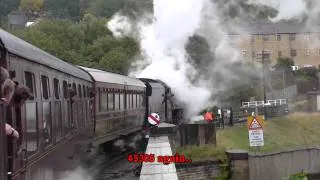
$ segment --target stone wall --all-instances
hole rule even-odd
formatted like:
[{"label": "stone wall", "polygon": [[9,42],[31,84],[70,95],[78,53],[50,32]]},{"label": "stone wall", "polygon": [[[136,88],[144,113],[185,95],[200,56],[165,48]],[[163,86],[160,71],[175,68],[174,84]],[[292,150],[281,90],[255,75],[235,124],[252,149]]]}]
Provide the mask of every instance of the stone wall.
[{"label": "stone wall", "polygon": [[213,178],[218,176],[220,172],[220,168],[219,163],[218,161],[206,161],[204,162],[196,162],[185,164],[175,164],[178,175],[179,180],[193,180],[197,179],[198,180],[202,180],[213,179]]},{"label": "stone wall", "polygon": [[292,174],[298,173],[303,171],[309,174],[309,179],[319,179],[320,165],[320,149],[316,148],[305,148],[303,149],[298,149],[275,153],[262,153],[256,154],[249,153],[245,151],[240,150],[236,150],[228,151],[227,153],[230,160],[229,167],[230,165],[230,175],[232,180],[258,180],[280,180]]}]

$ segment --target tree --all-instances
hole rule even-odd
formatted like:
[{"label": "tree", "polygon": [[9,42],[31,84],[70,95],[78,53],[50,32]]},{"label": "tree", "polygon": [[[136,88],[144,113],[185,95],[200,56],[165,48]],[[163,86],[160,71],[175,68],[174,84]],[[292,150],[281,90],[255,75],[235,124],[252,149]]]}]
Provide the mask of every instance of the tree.
[{"label": "tree", "polygon": [[287,69],[288,70],[292,68],[293,65],[294,67],[294,62],[291,58],[285,57],[279,57],[277,60],[276,69],[278,68],[282,69],[281,68]]},{"label": "tree", "polygon": [[24,11],[41,11],[43,7],[44,3],[44,1],[42,0],[21,0],[20,4],[20,8]]},{"label": "tree", "polygon": [[34,26],[25,29],[12,31],[13,33],[32,44],[42,49],[63,60],[74,64],[116,72],[126,74],[134,57],[139,51],[139,44],[133,39],[128,37],[118,38],[113,37],[109,29],[105,25],[108,21],[104,18],[98,18],[90,14],[86,14],[82,20],[78,23],[68,20],[43,20]]},{"label": "tree", "polygon": [[88,2],[81,0],[46,0],[44,5],[48,15],[55,18],[67,19],[74,20],[79,20],[82,18],[84,11],[84,9],[86,5]]},{"label": "tree", "polygon": [[110,17],[124,7],[125,3],[126,0],[93,0],[89,6],[89,7],[88,11],[96,16],[101,17],[105,17],[109,18]]},{"label": "tree", "polygon": [[130,65],[129,57],[128,54],[124,53],[125,49],[121,47],[116,47],[118,48],[114,48],[109,51],[104,55],[99,63],[102,67],[108,71],[114,72],[122,74],[127,74],[127,71]]},{"label": "tree", "polygon": [[1,0],[0,3],[0,26],[3,23],[6,18],[6,17],[11,11],[16,10],[18,9],[20,2],[20,0]]},{"label": "tree", "polygon": [[271,72],[269,72],[271,77],[271,81],[272,87],[276,89],[280,89],[291,85],[295,83],[295,75],[293,69],[292,71],[292,66],[294,66],[294,62],[291,58],[285,57],[279,57],[277,60],[277,64],[274,66],[275,70]]}]

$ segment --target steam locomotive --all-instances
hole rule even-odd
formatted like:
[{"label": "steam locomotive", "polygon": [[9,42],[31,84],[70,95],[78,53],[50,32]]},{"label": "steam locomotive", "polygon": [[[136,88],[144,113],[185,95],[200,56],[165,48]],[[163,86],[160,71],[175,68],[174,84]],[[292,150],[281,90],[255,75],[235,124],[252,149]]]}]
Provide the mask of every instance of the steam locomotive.
[{"label": "steam locomotive", "polygon": [[1,29],[0,30],[0,66],[9,70],[11,79],[25,85],[30,89],[32,96],[22,106],[14,105],[6,106],[0,101],[0,121],[3,127],[5,123],[11,124],[20,134],[20,140],[15,140],[5,135],[4,128],[0,128],[0,179],[31,180],[55,180],[60,178],[60,172],[73,169],[78,165],[81,156],[85,156],[88,148],[95,147],[116,139],[121,136],[140,131],[147,120],[148,114],[154,112],[159,114],[162,122],[171,122],[173,106],[169,98],[173,96],[170,89],[164,82],[150,79],[139,79],[95,69],[73,65],[57,58]]}]

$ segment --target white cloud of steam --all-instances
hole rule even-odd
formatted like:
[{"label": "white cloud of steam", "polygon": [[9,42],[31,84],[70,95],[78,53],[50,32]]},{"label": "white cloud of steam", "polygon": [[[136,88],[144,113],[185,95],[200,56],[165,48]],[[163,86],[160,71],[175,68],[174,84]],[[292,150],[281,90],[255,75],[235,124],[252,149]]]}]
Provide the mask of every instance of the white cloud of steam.
[{"label": "white cloud of steam", "polygon": [[[209,102],[209,98],[213,95],[225,89],[230,81],[239,78],[223,66],[240,60],[240,55],[237,49],[230,44],[230,40],[224,28],[218,13],[219,9],[212,3],[208,0],[154,0],[154,15],[156,20],[149,24],[144,24],[140,26],[140,42],[143,56],[143,60],[136,62],[136,66],[142,68],[130,74],[134,76],[155,79],[160,79],[169,85],[172,89],[177,99],[187,105],[188,115],[192,115],[213,102]],[[195,34],[199,34],[203,36],[208,40],[215,55],[215,63],[208,64],[212,70],[212,75],[203,79],[198,79],[196,83],[191,83],[188,77],[193,77],[197,72],[192,65],[187,62],[188,57],[185,48],[189,38]],[[212,79],[214,79],[214,73],[220,73],[225,79],[224,83],[212,89]],[[121,28],[122,24],[110,23],[111,29]]]},{"label": "white cloud of steam", "polygon": [[108,22],[107,26],[111,31],[115,37],[128,36],[133,30],[132,24],[130,22],[129,18],[128,18],[125,16],[121,16],[121,14],[117,13],[113,16],[113,18]]},{"label": "white cloud of steam", "polygon": [[303,0],[249,0],[248,4],[264,5],[267,6],[271,7],[277,10],[278,12],[277,16],[275,18],[271,18],[269,19],[273,22],[276,22],[282,20],[289,20],[294,18],[298,18],[300,17],[306,12],[307,8],[307,3]]},{"label": "white cloud of steam", "polygon": [[123,139],[117,139],[119,140],[115,141],[113,145],[122,151],[125,151],[125,143]]},{"label": "white cloud of steam", "polygon": [[145,58],[150,64],[142,71],[134,73],[139,77],[144,77],[162,80],[170,86],[178,99],[183,101],[185,104],[190,105],[189,110],[190,113],[195,113],[206,104],[211,94],[205,85],[200,83],[196,86],[191,83],[187,76],[194,73],[196,71],[187,62],[185,47],[189,37],[193,35],[200,26],[201,18],[201,13],[205,0],[179,0],[175,1],[163,0],[154,0],[154,15],[157,20],[142,31],[141,47],[145,52]]},{"label": "white cloud of steam", "polygon": [[81,167],[78,167],[77,169],[73,171],[67,172],[62,173],[62,174],[59,180],[94,180],[92,176],[91,174],[90,176],[90,173]]}]

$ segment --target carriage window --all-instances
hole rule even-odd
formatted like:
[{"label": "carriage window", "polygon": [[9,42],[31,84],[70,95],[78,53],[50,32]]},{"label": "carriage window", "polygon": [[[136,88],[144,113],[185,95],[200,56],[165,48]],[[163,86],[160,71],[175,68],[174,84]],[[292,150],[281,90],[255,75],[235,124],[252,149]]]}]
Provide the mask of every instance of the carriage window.
[{"label": "carriage window", "polygon": [[114,102],[115,100],[114,109],[117,110],[118,110],[120,106],[119,101],[119,93],[115,93],[114,96]]},{"label": "carriage window", "polygon": [[[25,84],[30,90],[34,97],[36,97],[35,88],[35,78],[33,73],[29,72],[25,72]],[[35,98],[31,97],[28,99],[32,100]]]},{"label": "carriage window", "polygon": [[90,97],[90,89],[87,85],[87,97]]},{"label": "carriage window", "polygon": [[89,97],[87,95],[85,86],[83,84],[83,97]]},{"label": "carriage window", "polygon": [[81,86],[82,85],[78,85],[78,90],[80,99],[82,97]]},{"label": "carriage window", "polygon": [[76,84],[74,83],[73,82],[72,87],[73,89],[76,95],[77,95],[77,93]]},{"label": "carriage window", "polygon": [[140,95],[140,105],[141,107],[145,107],[146,105],[146,99],[142,96],[144,95]]},{"label": "carriage window", "polygon": [[108,109],[108,94],[105,92],[101,92],[100,90],[100,112],[106,112]]},{"label": "carriage window", "polygon": [[120,93],[120,109],[123,110],[124,108],[124,102],[125,104],[124,99],[124,94],[122,93]]},{"label": "carriage window", "polygon": [[64,98],[67,99],[68,97],[68,85],[66,81],[63,81],[63,88]]},{"label": "carriage window", "polygon": [[131,107],[134,108],[134,98],[135,94],[131,94]]},{"label": "carriage window", "polygon": [[136,99],[137,95],[138,94],[133,94],[133,107],[136,108],[137,106],[137,97]]},{"label": "carriage window", "polygon": [[113,92],[109,92],[108,95],[108,111],[113,110],[114,110],[114,96]]},{"label": "carriage window", "polygon": [[136,107],[139,108],[139,103],[140,99],[139,98],[139,94],[137,94],[136,97]]},{"label": "carriage window", "polygon": [[126,94],[126,109],[130,109],[130,94]]},{"label": "carriage window", "polygon": [[44,99],[48,99],[49,97],[49,84],[48,80],[49,81],[48,77],[44,76],[41,76],[41,80],[42,86],[43,97]]},{"label": "carriage window", "polygon": [[59,99],[60,90],[59,85],[59,80],[55,78],[54,79],[54,94],[56,99]]},{"label": "carriage window", "polygon": [[35,102],[26,102],[26,134],[27,148],[28,154],[32,154],[36,152],[38,148],[38,137],[37,118],[37,103]]}]

